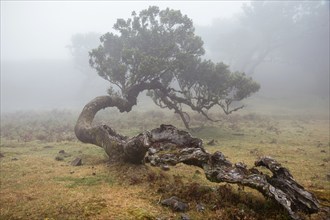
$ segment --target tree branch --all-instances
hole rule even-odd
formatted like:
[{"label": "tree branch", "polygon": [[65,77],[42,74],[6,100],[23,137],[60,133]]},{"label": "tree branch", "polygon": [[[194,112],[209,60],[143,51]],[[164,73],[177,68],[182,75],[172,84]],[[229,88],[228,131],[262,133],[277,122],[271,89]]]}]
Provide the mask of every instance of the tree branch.
[{"label": "tree branch", "polygon": [[160,140],[153,138],[149,146],[154,150],[149,150],[146,158],[149,163],[155,166],[170,165],[174,166],[179,163],[197,166],[203,169],[208,180],[215,182],[223,182],[239,184],[250,187],[259,191],[265,196],[273,199],[287,210],[290,216],[294,219],[300,219],[298,213],[303,212],[309,214],[319,212],[320,206],[315,196],[311,193],[307,191],[295,181],[289,171],[272,158],[268,157],[261,158],[255,162],[255,166],[264,166],[270,170],[273,174],[271,177],[258,171],[256,168],[247,169],[247,166],[241,162],[234,164],[227,160],[223,154],[219,151],[212,154],[209,153],[203,148],[201,139],[191,137],[189,133],[181,131],[170,125],[161,125],[160,129],[151,130],[151,134],[156,131],[164,133],[170,133],[175,134],[179,133],[184,137],[185,143],[178,144],[171,140],[172,145],[168,145],[164,138]]}]

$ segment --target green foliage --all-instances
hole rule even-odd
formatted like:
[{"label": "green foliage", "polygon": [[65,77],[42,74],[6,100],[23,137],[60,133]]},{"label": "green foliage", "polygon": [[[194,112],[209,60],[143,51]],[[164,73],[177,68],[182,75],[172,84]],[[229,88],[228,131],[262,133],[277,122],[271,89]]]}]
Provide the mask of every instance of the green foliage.
[{"label": "green foliage", "polygon": [[193,23],[186,15],[182,15],[180,11],[168,9],[162,10],[154,6],[142,11],[137,15],[134,11],[128,20],[118,19],[114,26],[115,33],[107,33],[100,38],[101,45],[90,52],[90,64],[98,73],[101,77],[110,82],[109,95],[116,96],[126,99],[136,99],[139,93],[145,90],[149,90],[148,95],[152,97],[155,103],[161,107],[172,109],[177,113],[181,113],[181,118],[185,119],[182,115],[182,105],[186,105],[195,111],[207,116],[206,111],[215,106],[219,106],[228,114],[241,108],[230,110],[229,106],[235,101],[239,101],[258,91],[259,85],[243,73],[231,73],[227,65],[202,59],[204,53],[203,42],[200,37],[195,35]]},{"label": "green foliage", "polygon": [[121,90],[121,92],[125,92],[128,88],[145,81],[150,81],[157,78],[161,78],[162,82],[166,85],[172,81],[174,76],[175,71],[180,72],[185,63],[193,58],[204,54],[203,43],[200,37],[194,35],[194,28],[191,21],[187,16],[183,16],[180,11],[176,11],[168,9],[161,11],[156,7],[149,7],[149,9],[141,11],[138,17],[133,11],[133,18],[126,20],[118,19],[116,24],[114,25],[114,29],[119,32],[119,35],[112,33],[107,33],[101,37],[101,45],[90,53],[91,57],[90,62],[93,67],[97,70],[99,75],[105,79],[118,86]]}]

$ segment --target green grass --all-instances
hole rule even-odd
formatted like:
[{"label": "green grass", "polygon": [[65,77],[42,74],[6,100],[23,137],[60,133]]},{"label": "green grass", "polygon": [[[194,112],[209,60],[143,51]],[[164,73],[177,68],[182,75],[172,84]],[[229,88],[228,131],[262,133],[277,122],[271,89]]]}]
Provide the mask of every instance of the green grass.
[{"label": "green grass", "polygon": [[106,183],[110,185],[110,186],[114,183],[114,179],[108,176],[103,175],[99,176],[101,175],[96,176],[96,173],[95,176],[83,177],[77,177],[79,178],[68,176],[62,177],[58,177],[55,178],[54,177],[55,181],[66,182],[66,187],[71,188],[73,188],[81,186],[93,186],[98,185],[102,183]]}]

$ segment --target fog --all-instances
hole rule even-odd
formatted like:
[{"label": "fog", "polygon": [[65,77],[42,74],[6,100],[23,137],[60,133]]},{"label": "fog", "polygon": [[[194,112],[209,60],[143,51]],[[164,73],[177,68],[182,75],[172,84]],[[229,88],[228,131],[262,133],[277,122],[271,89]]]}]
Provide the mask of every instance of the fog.
[{"label": "fog", "polygon": [[[167,8],[178,9],[192,19],[196,28],[196,33],[202,37],[206,51],[205,57],[219,62],[223,61],[228,64],[233,71],[242,71],[253,77],[261,86],[261,90],[250,99],[252,106],[257,106],[262,102],[269,104],[275,101],[289,107],[307,109],[313,106],[326,112],[329,107],[329,12],[328,2],[313,2],[295,14],[295,21],[290,27],[284,18],[280,21],[281,16],[271,16],[273,20],[267,20],[267,6],[264,13],[255,13],[256,17],[249,19],[245,18],[244,5],[252,5],[246,1],[194,1],[190,2],[184,1],[147,1],[100,2],[84,1],[80,2],[50,1],[43,2],[39,1],[1,1],[1,112],[24,110],[40,110],[58,108],[81,109],[86,102],[98,95],[106,95],[107,82],[99,77],[88,65],[88,57],[73,56],[72,45],[74,36],[85,36],[89,34],[100,35],[112,31],[112,27],[117,18],[129,18],[133,10],[137,12],[151,5],[156,5],[163,9]],[[315,16],[310,18],[306,16],[315,12]],[[269,43],[268,39],[273,39],[275,44]],[[292,5],[288,4],[287,14]],[[265,36],[276,36],[273,38],[265,38]],[[313,4],[322,5],[315,8]],[[89,48],[85,48],[87,53]]]}]

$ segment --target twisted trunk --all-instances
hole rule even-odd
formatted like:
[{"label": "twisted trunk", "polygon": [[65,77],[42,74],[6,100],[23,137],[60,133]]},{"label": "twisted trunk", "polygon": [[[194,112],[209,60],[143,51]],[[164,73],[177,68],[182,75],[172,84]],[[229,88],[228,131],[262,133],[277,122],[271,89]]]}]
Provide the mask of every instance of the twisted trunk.
[{"label": "twisted trunk", "polygon": [[248,169],[246,165],[242,163],[231,164],[221,152],[209,153],[205,150],[201,139],[192,137],[188,132],[177,129],[170,125],[162,125],[158,128],[140,134],[134,137],[130,138],[121,135],[117,133],[110,127],[106,125],[92,126],[92,122],[97,112],[102,109],[109,107],[117,107],[121,112],[126,111],[130,111],[133,105],[137,103],[135,98],[130,101],[116,97],[102,96],[96,98],[85,106],[79,117],[75,128],[75,132],[78,139],[83,142],[93,144],[103,148],[111,160],[124,160],[134,163],[140,163],[147,162],[154,166],[173,165],[180,163],[197,166],[203,169],[207,178],[213,182],[221,182],[234,183],[250,187],[256,189],[264,195],[273,199],[285,208],[293,219],[299,219],[298,213],[303,212],[309,214],[319,212],[320,206],[314,195],[307,191],[295,181],[289,171],[273,159],[268,157],[261,158],[255,162],[255,166],[266,166],[274,175],[269,176],[258,171],[256,168]]}]

